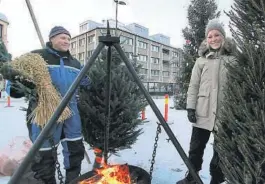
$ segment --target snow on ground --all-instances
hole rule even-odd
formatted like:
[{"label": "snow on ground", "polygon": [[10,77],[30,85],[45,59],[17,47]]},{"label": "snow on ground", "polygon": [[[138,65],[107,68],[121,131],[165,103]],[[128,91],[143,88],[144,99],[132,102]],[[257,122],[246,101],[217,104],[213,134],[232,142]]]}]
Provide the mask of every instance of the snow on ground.
[{"label": "snow on ground", "polygon": [[[149,105],[146,109],[146,117],[149,122],[139,127],[143,129],[144,133],[140,135],[137,142],[132,147],[132,149],[123,150],[119,152],[119,156],[112,156],[109,160],[110,163],[127,163],[131,165],[139,166],[149,172],[151,161],[154,142],[157,126],[157,118]],[[182,179],[185,175],[187,168],[177,151],[172,143],[166,140],[168,136],[162,127],[162,131],[159,137],[156,160],[154,168],[152,184],[159,184],[163,183],[168,184],[175,184],[177,180]],[[21,99],[17,100],[15,99],[11,99],[11,105],[14,107],[6,107],[6,100],[0,100],[0,133],[1,137],[0,144],[0,150],[5,146],[16,136],[28,136],[28,134],[25,122],[25,112],[18,110],[22,107],[26,107],[28,105]],[[180,143],[186,153],[188,153],[190,137],[192,128],[191,124],[186,117],[187,116],[186,111],[182,111],[169,108],[169,113],[168,122],[177,139]],[[213,138],[211,137],[205,151],[203,169],[200,173],[201,178],[205,184],[210,183],[209,165],[212,155],[212,144]],[[82,174],[91,170],[94,158],[93,152],[86,146],[88,154],[92,162],[92,164],[90,164],[84,159],[82,167]],[[163,115],[164,113],[164,99],[158,99],[154,98],[155,102]],[[6,184],[10,177],[0,177],[0,184]],[[63,159],[60,146],[58,151],[59,155],[59,159],[61,164]],[[173,107],[173,97],[169,101],[169,107]],[[63,170],[63,163],[60,168]]]}]

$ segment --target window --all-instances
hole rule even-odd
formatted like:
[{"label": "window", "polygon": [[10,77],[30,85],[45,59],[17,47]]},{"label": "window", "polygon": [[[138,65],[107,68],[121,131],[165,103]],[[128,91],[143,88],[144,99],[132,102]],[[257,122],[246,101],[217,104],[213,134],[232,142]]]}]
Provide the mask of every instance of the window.
[{"label": "window", "polygon": [[154,76],[159,76],[160,71],[158,70],[151,70],[151,75]]},{"label": "window", "polygon": [[107,34],[107,29],[100,29],[101,34]]},{"label": "window", "polygon": [[173,52],[173,57],[178,57],[178,53],[177,52]]},{"label": "window", "polygon": [[162,49],[163,54],[169,55],[169,50],[167,49]]},{"label": "window", "polygon": [[84,46],[85,44],[85,39],[83,38],[79,40],[79,46]]},{"label": "window", "polygon": [[142,68],[140,70],[140,74],[146,75],[148,73],[148,69]]},{"label": "window", "polygon": [[126,56],[130,59],[133,59],[133,53],[131,52],[125,52]]},{"label": "window", "polygon": [[87,37],[87,42],[88,44],[94,42],[95,42],[95,35],[92,35]]},{"label": "window", "polygon": [[152,57],[151,60],[152,63],[155,64],[159,64],[159,58],[156,58]]},{"label": "window", "polygon": [[132,45],[133,45],[133,39],[125,36],[120,36],[120,40],[121,44]]},{"label": "window", "polygon": [[82,61],[84,60],[84,52],[80,53],[79,54],[79,60]]},{"label": "window", "polygon": [[147,56],[145,55],[139,55],[138,59],[140,60],[138,61],[145,61],[146,63],[147,59]]},{"label": "window", "polygon": [[168,67],[169,67],[170,62],[167,60],[163,60],[163,65],[164,65]]},{"label": "window", "polygon": [[174,72],[172,73],[174,77],[177,76],[177,72]]},{"label": "window", "polygon": [[172,67],[177,67],[177,63],[175,62],[173,62],[172,65]]},{"label": "window", "polygon": [[93,50],[89,50],[91,51],[87,51],[87,58],[91,57],[93,53]]},{"label": "window", "polygon": [[159,52],[159,47],[154,45],[152,45],[151,48],[151,50],[155,52]]},{"label": "window", "polygon": [[147,43],[146,43],[142,41],[138,41],[138,47],[143,49],[147,49]]},{"label": "window", "polygon": [[169,71],[163,71],[163,75],[164,77],[168,77],[169,75]]},{"label": "window", "polygon": [[72,42],[71,44],[71,48],[74,49],[76,48],[76,42]]},{"label": "window", "polygon": [[3,25],[0,24],[0,38],[4,37],[3,36]]}]

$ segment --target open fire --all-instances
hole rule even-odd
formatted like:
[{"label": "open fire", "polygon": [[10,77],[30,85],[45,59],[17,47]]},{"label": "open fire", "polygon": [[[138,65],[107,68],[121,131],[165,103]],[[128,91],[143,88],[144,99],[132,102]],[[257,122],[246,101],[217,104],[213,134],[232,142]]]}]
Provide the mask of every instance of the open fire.
[{"label": "open fire", "polygon": [[125,164],[121,165],[105,165],[101,168],[96,170],[90,171],[80,176],[71,182],[70,184],[151,184],[151,179],[149,173],[147,172],[143,169],[139,167],[131,165]]},{"label": "open fire", "polygon": [[106,165],[101,168],[96,170],[96,175],[88,179],[79,182],[79,184],[132,184],[128,165],[126,164],[124,165]]}]

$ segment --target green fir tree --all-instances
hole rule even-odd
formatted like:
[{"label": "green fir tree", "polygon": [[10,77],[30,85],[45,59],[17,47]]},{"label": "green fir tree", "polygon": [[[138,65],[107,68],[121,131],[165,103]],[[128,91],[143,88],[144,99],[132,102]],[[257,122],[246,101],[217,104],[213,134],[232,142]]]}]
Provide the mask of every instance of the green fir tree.
[{"label": "green fir tree", "polygon": [[231,20],[230,27],[234,38],[238,47],[238,51],[236,57],[236,61],[227,65],[228,74],[227,87],[225,90],[225,98],[223,102],[223,108],[219,117],[220,121],[218,125],[218,133],[216,134],[217,148],[221,159],[220,164],[228,183],[235,184],[265,184],[265,162],[264,158],[265,148],[265,61],[265,10],[264,0],[235,0],[232,9],[228,14]]},{"label": "green fir tree", "polygon": [[[112,53],[111,74],[111,80],[110,123],[109,150],[110,153],[115,153],[120,150],[130,148],[136,141],[138,136],[142,133],[142,129],[138,126],[145,122],[140,118],[139,113],[147,104],[140,90],[128,72],[126,67],[124,66],[117,52],[113,49]],[[91,147],[100,149],[104,151],[104,132],[106,120],[106,107],[105,102],[106,98],[105,94],[107,77],[106,74],[107,58],[106,50],[103,50],[102,54],[88,73],[88,75],[92,83],[90,90],[80,90],[80,100],[79,107],[83,125],[83,133],[85,141],[90,144]]]},{"label": "green fir tree", "polygon": [[0,37],[0,69],[1,67],[3,64],[3,63],[7,62],[11,60],[11,54],[9,54],[4,43],[2,39]]}]

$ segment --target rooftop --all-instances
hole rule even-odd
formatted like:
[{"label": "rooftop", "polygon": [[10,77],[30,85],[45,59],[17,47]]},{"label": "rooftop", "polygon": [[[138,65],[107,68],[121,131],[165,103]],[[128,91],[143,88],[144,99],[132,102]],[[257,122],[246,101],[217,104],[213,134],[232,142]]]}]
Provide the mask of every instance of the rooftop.
[{"label": "rooftop", "polygon": [[[169,47],[179,49],[171,45],[170,41],[170,37],[166,35],[160,33],[152,35],[149,35],[149,29],[141,25],[136,23],[132,23],[128,24],[127,25],[123,23],[118,21],[117,24],[117,29],[125,32],[137,35],[139,37],[145,38],[145,39],[153,41]],[[73,37],[74,38],[79,36],[96,29],[103,29],[107,27],[107,21],[105,20],[102,21],[102,23],[90,20],[86,20],[80,24],[80,27],[85,25],[89,25],[86,29],[82,30],[79,34]],[[109,23],[111,29],[115,29],[116,25],[116,21],[113,19],[108,19]],[[135,29],[140,28],[140,32]]]},{"label": "rooftop", "polygon": [[5,21],[3,22],[9,23],[7,18],[4,14],[0,12],[0,20]]}]

